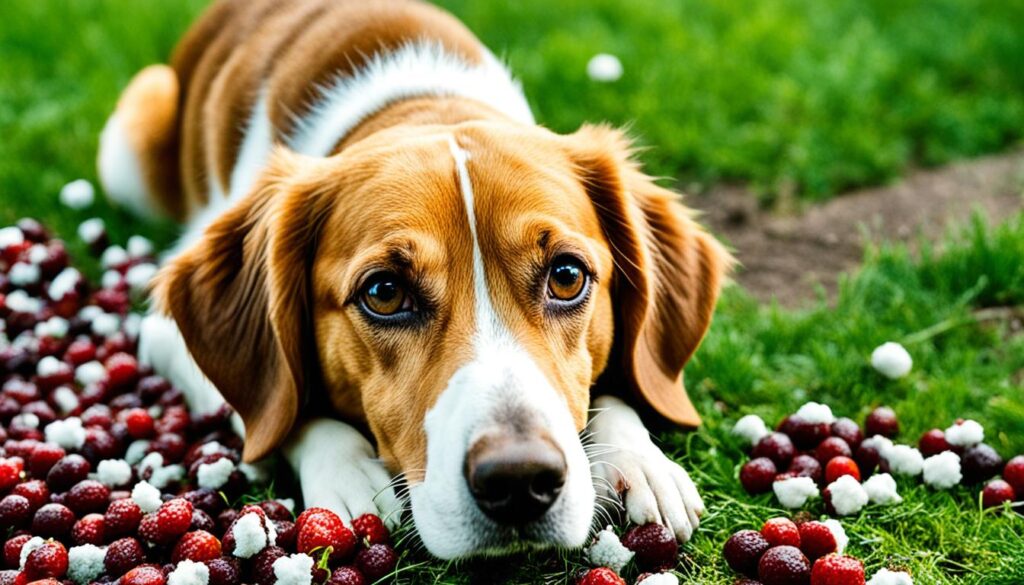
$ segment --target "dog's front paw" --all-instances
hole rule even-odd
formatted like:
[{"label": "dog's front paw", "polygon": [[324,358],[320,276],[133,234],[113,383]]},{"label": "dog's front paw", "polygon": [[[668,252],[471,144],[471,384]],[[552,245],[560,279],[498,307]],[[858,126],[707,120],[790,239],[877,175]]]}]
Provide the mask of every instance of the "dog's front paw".
[{"label": "dog's front paw", "polygon": [[285,449],[285,454],[299,478],[306,507],[322,507],[334,511],[347,522],[363,514],[370,513],[380,516],[392,530],[399,525],[402,506],[396,495],[391,476],[384,466],[376,457],[373,447],[365,437],[351,426],[336,420],[316,419],[306,423],[289,441]]},{"label": "dog's front paw", "polygon": [[590,426],[593,431],[593,443],[588,447],[593,473],[599,479],[597,488],[609,495],[621,498],[629,521],[639,525],[654,522],[667,526],[681,543],[688,541],[698,526],[705,509],[704,504],[692,480],[684,469],[666,456],[651,440],[648,432],[633,409],[617,399],[610,397],[595,399],[595,408],[600,409]]}]

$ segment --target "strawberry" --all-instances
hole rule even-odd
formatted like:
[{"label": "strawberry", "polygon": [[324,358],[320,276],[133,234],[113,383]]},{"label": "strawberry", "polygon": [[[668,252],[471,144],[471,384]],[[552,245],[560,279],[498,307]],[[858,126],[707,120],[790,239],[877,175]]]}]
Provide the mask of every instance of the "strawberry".
[{"label": "strawberry", "polygon": [[66,500],[67,504],[72,510],[78,514],[83,514],[104,510],[107,506],[110,493],[110,488],[95,480],[87,479],[77,483],[68,491]]},{"label": "strawberry", "polygon": [[138,363],[135,357],[127,353],[122,352],[118,352],[107,358],[104,364],[108,374],[108,384],[111,389],[122,389],[127,388],[133,385],[138,381],[139,371]]},{"label": "strawberry", "polygon": [[27,460],[29,473],[36,478],[45,478],[50,469],[67,454],[62,447],[52,443],[39,443],[33,449]]},{"label": "strawberry", "polygon": [[151,415],[145,409],[136,407],[122,412],[120,417],[125,424],[129,435],[134,439],[145,439],[153,436],[155,429],[155,423]]},{"label": "strawberry", "polygon": [[119,577],[131,569],[142,563],[145,558],[145,553],[141,544],[137,539],[130,537],[125,537],[111,543],[107,548],[104,558],[104,566],[107,572],[114,577]]},{"label": "strawberry", "polygon": [[861,478],[860,470],[857,464],[853,459],[843,456],[832,458],[825,467],[825,480],[826,484],[830,484],[839,478],[845,475],[850,475],[859,482]]},{"label": "strawberry", "polygon": [[208,585],[240,585],[242,580],[242,572],[240,563],[237,559],[225,557],[204,561],[209,570],[209,581]]},{"label": "strawberry", "polygon": [[836,552],[838,546],[833,532],[826,524],[815,521],[810,521],[800,524],[798,527],[801,544],[800,548],[807,557],[813,561],[828,554]]},{"label": "strawberry", "polygon": [[167,581],[164,573],[158,565],[146,564],[131,569],[120,578],[120,585],[165,585]]},{"label": "strawberry", "polygon": [[761,558],[758,564],[758,578],[765,585],[786,585],[807,583],[810,579],[811,567],[810,561],[798,548],[790,546],[778,546],[768,550]]},{"label": "strawberry", "polygon": [[624,546],[635,553],[635,560],[641,569],[658,571],[667,570],[675,566],[678,555],[678,544],[673,534],[665,526],[655,523],[651,523],[629,529],[620,540]]},{"label": "strawberry", "polygon": [[331,560],[343,560],[349,558],[355,549],[357,541],[354,533],[344,526],[340,518],[334,513],[324,509],[315,509],[315,513],[307,514],[308,510],[301,515],[297,522],[298,528],[296,542],[296,548],[298,552],[310,554],[315,548],[332,546]]},{"label": "strawberry", "polygon": [[142,511],[136,503],[130,498],[126,498],[112,501],[108,507],[104,517],[105,530],[108,537],[114,537],[126,535],[134,533],[138,528],[143,515]]},{"label": "strawberry", "polygon": [[29,534],[21,534],[8,539],[4,544],[3,553],[5,565],[9,568],[16,569],[20,567],[20,556],[23,545],[33,537]]},{"label": "strawberry", "polygon": [[35,479],[20,483],[13,488],[11,493],[25,497],[29,502],[32,509],[34,511],[49,501],[50,496],[50,492],[46,485],[42,480]]},{"label": "strawberry", "polygon": [[865,585],[865,574],[863,565],[861,561],[848,556],[843,556],[831,554],[817,560],[814,564],[811,573],[811,585]]},{"label": "strawberry", "polygon": [[626,585],[626,583],[616,572],[609,568],[605,567],[599,567],[588,571],[579,581],[577,585]]},{"label": "strawberry", "polygon": [[32,506],[28,499],[19,495],[11,494],[3,497],[0,501],[0,526],[7,527],[21,527],[28,521],[32,514]]},{"label": "strawberry", "polygon": [[182,498],[176,498],[163,503],[155,514],[157,518],[158,528],[161,534],[166,536],[173,540],[173,538],[181,535],[188,531],[192,518],[193,506],[189,501]]},{"label": "strawberry", "polygon": [[374,544],[358,552],[356,556],[355,563],[357,567],[371,583],[387,575],[393,571],[397,565],[398,557],[394,550],[388,544]]},{"label": "strawberry", "polygon": [[202,530],[197,530],[183,534],[175,546],[172,555],[172,562],[177,563],[185,559],[199,562],[212,560],[220,557],[222,553],[220,541],[210,533]]},{"label": "strawberry", "polygon": [[71,533],[73,542],[77,545],[87,544],[102,545],[105,540],[105,533],[104,516],[96,513],[91,513],[78,520],[73,526]]},{"label": "strawberry", "polygon": [[728,565],[733,571],[753,577],[757,575],[758,564],[762,555],[772,546],[761,533],[751,530],[742,530],[732,535],[725,544],[723,551],[723,555]]},{"label": "strawberry", "polygon": [[389,541],[390,535],[388,530],[381,519],[376,514],[364,514],[352,520],[353,531],[359,539],[371,544],[383,544]]},{"label": "strawberry", "polygon": [[349,566],[343,566],[335,569],[326,585],[365,585],[366,581],[363,575],[355,567]]},{"label": "strawberry", "polygon": [[49,488],[55,492],[63,492],[69,489],[80,481],[87,479],[88,474],[91,470],[91,465],[83,456],[76,454],[71,454],[62,458],[52,466],[46,476],[46,482]]},{"label": "strawberry", "polygon": [[259,585],[275,585],[277,579],[273,569],[273,565],[276,560],[287,555],[286,551],[280,547],[274,546],[267,546],[253,557],[251,565],[251,577],[254,582]]},{"label": "strawberry", "polygon": [[46,537],[62,538],[70,533],[72,527],[76,520],[74,513],[64,505],[56,503],[51,503],[43,506],[36,511],[33,517],[31,531],[35,535]]},{"label": "strawberry", "polygon": [[52,540],[45,543],[28,554],[24,567],[24,573],[29,581],[48,578],[59,578],[64,576],[68,568],[68,554],[66,548],[60,543]]},{"label": "strawberry", "polygon": [[774,462],[770,459],[766,457],[754,458],[742,467],[740,474],[740,481],[746,491],[752,495],[770,492],[777,473],[777,468]]},{"label": "strawberry", "polygon": [[763,526],[760,533],[771,546],[789,545],[790,546],[800,547],[800,536],[798,528],[796,524],[787,518],[774,518],[767,521]]},{"label": "strawberry", "polygon": [[7,458],[0,458],[0,491],[6,491],[15,485],[21,478],[21,474],[24,468],[24,464],[22,459],[18,457],[9,457]]}]

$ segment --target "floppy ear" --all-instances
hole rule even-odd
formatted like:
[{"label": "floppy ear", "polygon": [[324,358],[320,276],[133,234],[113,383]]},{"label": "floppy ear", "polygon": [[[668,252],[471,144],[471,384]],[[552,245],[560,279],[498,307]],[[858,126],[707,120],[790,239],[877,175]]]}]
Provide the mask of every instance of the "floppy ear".
[{"label": "floppy ear", "polygon": [[246,431],[244,459],[250,462],[264,457],[283,441],[296,421],[308,386],[318,383],[310,322],[308,282],[319,223],[326,214],[320,203],[330,198],[312,195],[296,178],[305,167],[316,163],[282,151],[274,154],[270,166],[249,195],[210,224],[198,241],[170,261],[159,273],[153,294],[158,310],[174,318],[195,362],[244,420]]},{"label": "floppy ear", "polygon": [[629,140],[619,131],[603,126],[585,126],[570,138],[575,163],[599,216],[617,268],[614,280],[615,343],[610,357],[621,370],[611,373],[612,383],[625,384],[639,398],[672,423],[688,426],[698,426],[701,420],[682,383],[682,369],[697,348],[709,327],[721,285],[734,260],[718,241],[695,222],[677,194],[655,184],[652,178],[639,171]]}]

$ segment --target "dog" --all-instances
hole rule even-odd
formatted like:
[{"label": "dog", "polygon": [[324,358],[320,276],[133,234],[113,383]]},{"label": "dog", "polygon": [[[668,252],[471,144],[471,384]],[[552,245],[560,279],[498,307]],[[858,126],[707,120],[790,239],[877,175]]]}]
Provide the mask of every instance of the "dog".
[{"label": "dog", "polygon": [[706,333],[732,258],[671,192],[640,171],[630,139],[614,128],[592,124],[563,136],[536,125],[520,86],[505,67],[452,15],[419,1],[219,0],[185,34],[168,65],[147,66],[125,88],[99,139],[98,174],[111,200],[145,215],[175,218],[185,227],[180,243],[167,254],[152,290],[154,308],[140,329],[140,356],[184,391],[191,406],[202,413],[230,403],[245,439],[244,460],[258,461],[280,449],[298,476],[305,505],[331,508],[348,520],[371,511],[394,523],[407,509],[427,550],[441,559],[454,559],[546,547],[580,547],[593,534],[602,503],[618,497],[627,519],[636,523],[660,522],[685,543],[699,524],[705,506],[690,476],[656,446],[640,417],[693,428],[701,421],[682,384],[682,369]]}]

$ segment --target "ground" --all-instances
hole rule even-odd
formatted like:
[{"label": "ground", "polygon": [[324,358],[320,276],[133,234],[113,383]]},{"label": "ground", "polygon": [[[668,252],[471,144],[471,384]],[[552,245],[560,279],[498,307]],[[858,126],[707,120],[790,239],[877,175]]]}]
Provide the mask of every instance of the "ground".
[{"label": "ground", "polygon": [[[721,236],[735,246],[744,266],[724,296],[711,331],[685,373],[687,386],[706,419],[700,431],[659,433],[666,451],[688,467],[708,500],[709,512],[678,570],[685,583],[728,585],[734,580],[719,555],[723,543],[735,529],[754,528],[779,511],[768,497],[749,498],[736,483],[743,453],[728,429],[741,415],[754,412],[773,422],[809,399],[829,402],[837,413],[860,420],[874,405],[889,404],[902,416],[904,442],[961,417],[976,418],[988,428],[988,439],[1005,457],[1024,451],[1024,340],[1020,324],[1024,293],[1024,219],[1020,211],[1024,82],[1024,38],[1017,30],[1024,8],[1020,2],[844,0],[828,4],[796,0],[752,6],[739,0],[474,2],[444,1],[514,66],[543,123],[563,132],[586,120],[626,123],[649,149],[641,155],[655,172],[674,178]],[[141,232],[166,245],[174,238],[175,225],[139,220],[100,201],[85,216],[55,205],[60,185],[79,177],[94,179],[95,140],[120,88],[143,65],[164,60],[174,42],[205,2],[9,0],[0,32],[0,204],[0,224],[34,215],[70,241],[77,261],[90,262],[74,235],[75,226],[89,214],[104,217],[116,242]],[[975,488],[939,493],[902,481],[906,503],[843,521],[851,537],[850,552],[866,560],[870,572],[888,564],[908,568],[920,583],[1024,583],[1024,518],[1008,510],[981,511]],[[396,582],[567,583],[582,557],[576,552],[545,552],[511,560],[446,565],[407,551]],[[903,341],[915,359],[913,374],[896,382],[883,379],[867,365],[871,349],[887,340]],[[587,58],[604,50],[621,55],[627,72],[618,84],[592,84],[583,73]],[[929,171],[908,169],[1001,151],[1005,153]],[[808,208],[806,201],[828,198],[856,186],[869,187]],[[861,225],[876,236],[862,248]],[[416,550],[414,537],[407,537],[405,551]],[[971,218],[975,206],[989,219]]]}]

